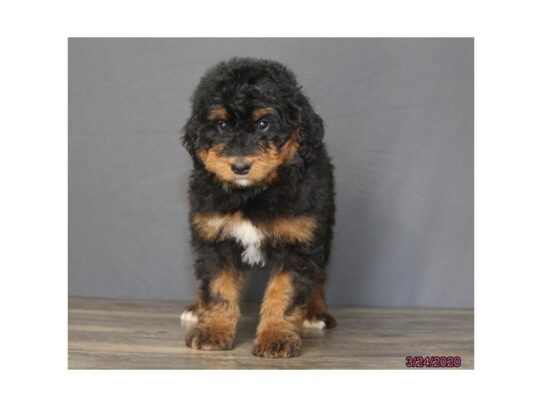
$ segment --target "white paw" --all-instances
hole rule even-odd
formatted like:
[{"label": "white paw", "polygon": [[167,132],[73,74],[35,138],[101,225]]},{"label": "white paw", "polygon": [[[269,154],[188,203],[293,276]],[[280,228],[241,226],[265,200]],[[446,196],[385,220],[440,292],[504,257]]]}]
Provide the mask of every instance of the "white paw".
[{"label": "white paw", "polygon": [[184,322],[195,323],[199,322],[198,321],[198,318],[196,314],[193,311],[189,310],[185,310],[180,316],[180,320]]},{"label": "white paw", "polygon": [[304,320],[303,325],[304,328],[323,329],[325,328],[325,322],[320,320],[306,320],[308,319]]}]

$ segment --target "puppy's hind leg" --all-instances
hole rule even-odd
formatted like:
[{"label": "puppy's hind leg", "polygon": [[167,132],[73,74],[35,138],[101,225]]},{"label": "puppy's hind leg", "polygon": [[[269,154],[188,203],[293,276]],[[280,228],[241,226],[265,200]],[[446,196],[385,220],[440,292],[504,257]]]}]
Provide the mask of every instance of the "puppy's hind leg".
[{"label": "puppy's hind leg", "polygon": [[202,294],[201,290],[198,290],[197,297],[196,301],[191,305],[186,308],[180,315],[180,319],[182,323],[198,323],[198,314],[201,308],[202,298]]},{"label": "puppy's hind leg", "polygon": [[337,324],[335,318],[328,312],[324,294],[324,289],[323,285],[324,281],[324,277],[323,275],[313,283],[307,303],[305,317],[303,324],[303,327],[307,328],[326,329],[333,329]]}]

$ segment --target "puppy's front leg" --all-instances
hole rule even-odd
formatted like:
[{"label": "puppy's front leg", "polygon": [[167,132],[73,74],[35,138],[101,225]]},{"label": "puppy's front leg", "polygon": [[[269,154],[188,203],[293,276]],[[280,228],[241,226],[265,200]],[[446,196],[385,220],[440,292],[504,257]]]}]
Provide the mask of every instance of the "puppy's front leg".
[{"label": "puppy's front leg", "polygon": [[293,357],[299,355],[302,343],[300,334],[304,315],[301,307],[294,304],[294,300],[295,288],[293,282],[293,273],[286,271],[278,271],[271,275],[265,294],[260,314],[260,322],[257,329],[257,334],[253,349],[253,355],[271,358],[284,358]]},{"label": "puppy's front leg", "polygon": [[224,269],[212,277],[208,283],[203,285],[202,290],[201,302],[198,311],[198,321],[196,326],[188,335],[186,339],[186,344],[194,349],[209,350],[225,350],[232,349],[234,344],[236,329],[240,314],[239,305],[239,296],[243,277],[241,272],[231,269]]}]

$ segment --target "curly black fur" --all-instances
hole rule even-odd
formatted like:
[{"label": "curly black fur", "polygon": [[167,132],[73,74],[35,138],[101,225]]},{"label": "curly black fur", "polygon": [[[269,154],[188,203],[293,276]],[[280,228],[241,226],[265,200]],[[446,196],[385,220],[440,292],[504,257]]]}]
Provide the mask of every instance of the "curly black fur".
[{"label": "curly black fur", "polygon": [[[316,230],[310,243],[269,242],[262,248],[266,260],[265,269],[274,270],[285,269],[294,271],[295,293],[294,304],[301,305],[306,303],[313,282],[324,280],[324,270],[329,257],[335,213],[333,168],[323,142],[324,132],[323,120],[314,111],[308,99],[303,93],[293,73],[283,65],[275,61],[247,58],[236,58],[218,64],[205,73],[196,89],[192,99],[192,113],[184,128],[183,144],[193,158],[193,170],[191,175],[189,193],[191,220],[195,213],[232,213],[240,210],[247,219],[256,223],[278,217],[306,215],[316,219]],[[278,168],[277,175],[271,182],[240,187],[226,183],[206,169],[199,153],[218,145],[224,145],[223,154],[234,156],[247,156],[275,146],[280,151],[294,133],[300,137],[295,155]],[[196,275],[202,284],[203,302],[208,294],[208,283],[220,269],[227,265],[242,273],[258,266],[247,265],[241,258],[242,247],[233,240],[211,242],[203,240],[192,225],[192,243],[196,256],[195,263]],[[228,113],[227,127],[223,130],[217,128],[217,122],[208,118],[209,110],[216,105],[224,106]],[[256,128],[251,113],[256,108],[273,107],[273,112],[266,116],[268,127],[264,132]]]}]

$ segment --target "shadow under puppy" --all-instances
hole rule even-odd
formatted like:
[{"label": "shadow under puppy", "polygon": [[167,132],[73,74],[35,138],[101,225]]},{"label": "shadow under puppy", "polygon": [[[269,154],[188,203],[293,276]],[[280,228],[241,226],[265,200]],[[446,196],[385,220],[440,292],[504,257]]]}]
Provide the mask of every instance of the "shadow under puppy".
[{"label": "shadow under puppy", "polygon": [[335,208],[332,166],[322,140],[324,135],[323,123],[298,85],[294,74],[282,64],[273,61],[247,58],[235,58],[215,66],[204,74],[192,97],[192,113],[184,128],[183,143],[192,157],[193,165],[189,188],[190,220],[196,275],[201,284],[195,304],[183,312],[182,319],[198,320],[186,340],[187,345],[195,349],[210,350],[232,349],[240,313],[239,300],[244,277],[250,271],[269,271],[270,277],[264,296],[253,351],[254,355],[275,358],[298,356],[301,351],[301,326],[332,328],[337,324],[328,312],[324,296],[325,267],[329,257]]}]

